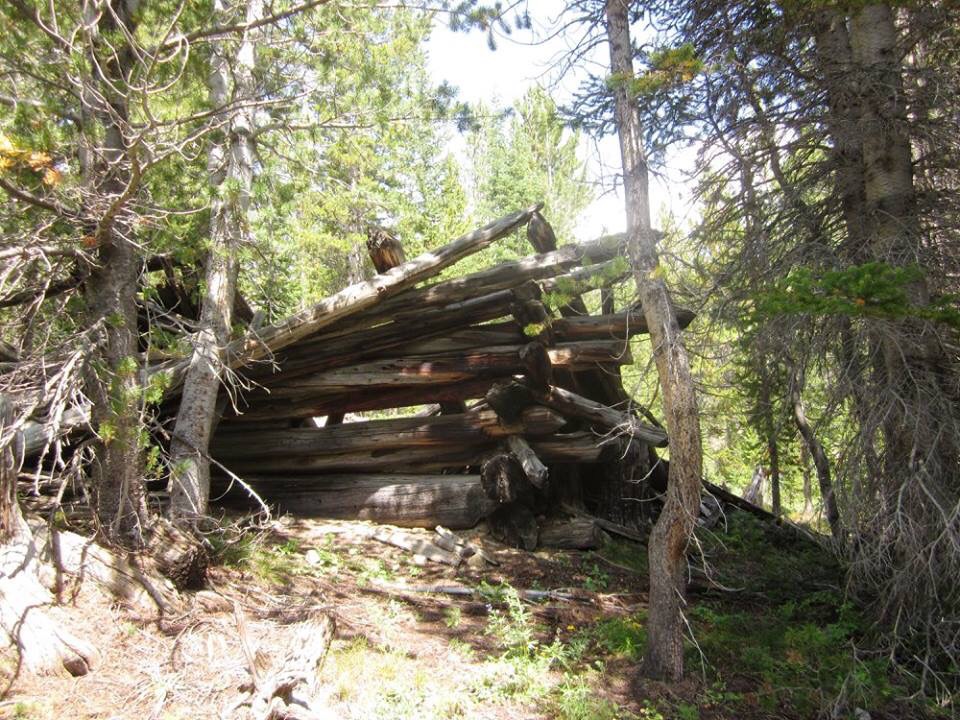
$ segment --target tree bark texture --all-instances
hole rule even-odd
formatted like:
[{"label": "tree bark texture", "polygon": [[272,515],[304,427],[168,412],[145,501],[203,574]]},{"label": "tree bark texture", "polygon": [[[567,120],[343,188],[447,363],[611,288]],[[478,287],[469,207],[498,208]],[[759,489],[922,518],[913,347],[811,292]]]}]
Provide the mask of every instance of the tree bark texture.
[{"label": "tree bark texture", "polygon": [[[206,266],[206,279],[200,326],[184,382],[180,406],[170,446],[171,478],[171,515],[188,519],[206,515],[210,489],[208,450],[225,363],[224,352],[229,341],[238,270],[238,252],[249,235],[248,213],[254,168],[255,31],[248,30],[243,35],[234,57],[229,57],[229,45],[225,38],[214,43],[210,62],[209,91],[211,104],[217,112],[229,112],[222,141],[212,146],[208,160],[209,178],[214,198],[211,209],[210,248]],[[246,23],[254,23],[263,16],[263,0],[246,0]],[[225,24],[230,15],[224,0],[214,0],[215,19]]]},{"label": "tree bark texture", "polygon": [[[136,298],[141,258],[126,214],[139,185],[138,147],[129,145],[128,79],[137,61],[131,46],[121,38],[136,33],[133,0],[111,0],[110,7],[94,18],[90,50],[96,90],[84,93],[84,116],[96,118],[103,130],[100,156],[93,167],[88,167],[86,180],[94,205],[88,209],[96,226],[92,234],[97,244],[97,264],[84,285],[89,327],[95,328],[94,348],[86,371],[86,389],[93,404],[92,425],[98,436],[91,470],[94,505],[102,529],[112,541],[136,545],[141,542],[146,516],[140,445],[142,396],[137,363],[138,337]],[[109,34],[110,43],[101,39]]]},{"label": "tree bark texture", "polygon": [[627,215],[627,233],[634,274],[647,323],[662,390],[671,456],[669,483],[664,508],[651,534],[650,555],[649,644],[643,670],[650,676],[679,681],[683,674],[683,631],[682,604],[685,587],[686,551],[694,528],[699,507],[702,466],[698,410],[688,358],[680,337],[680,330],[663,280],[659,277],[656,244],[650,217],[647,162],[642,146],[640,117],[630,92],[630,83],[634,76],[627,0],[606,0],[606,22],[612,72],[615,85],[615,115],[622,155]]}]

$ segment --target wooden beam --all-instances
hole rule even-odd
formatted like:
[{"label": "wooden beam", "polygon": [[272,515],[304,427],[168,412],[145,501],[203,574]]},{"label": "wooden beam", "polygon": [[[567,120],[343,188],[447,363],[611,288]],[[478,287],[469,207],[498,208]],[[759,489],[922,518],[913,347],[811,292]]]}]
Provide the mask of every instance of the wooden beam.
[{"label": "wooden beam", "polygon": [[217,432],[211,444],[211,452],[224,463],[239,458],[254,458],[281,455],[291,457],[329,455],[367,449],[381,450],[458,444],[473,445],[480,440],[499,440],[516,433],[526,434],[533,437],[553,434],[565,424],[565,419],[554,411],[541,407],[529,407],[516,423],[505,426],[493,410],[472,411],[463,414],[365,421],[318,428],[292,428],[249,432],[241,423]]}]

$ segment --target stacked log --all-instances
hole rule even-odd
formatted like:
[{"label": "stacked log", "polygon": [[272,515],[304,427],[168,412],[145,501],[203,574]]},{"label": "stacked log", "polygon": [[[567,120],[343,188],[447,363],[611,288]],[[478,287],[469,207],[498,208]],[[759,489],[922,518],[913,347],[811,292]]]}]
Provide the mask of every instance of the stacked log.
[{"label": "stacked log", "polygon": [[[651,447],[665,446],[664,430],[615,404],[625,398],[617,368],[631,362],[630,338],[648,332],[641,311],[633,308],[614,313],[609,300],[602,315],[590,314],[581,294],[610,286],[625,277],[622,236],[558,248],[550,225],[533,208],[501,220],[409,262],[395,236],[373,238],[369,246],[379,274],[235,345],[234,365],[253,386],[222,419],[210,450],[218,465],[239,476],[269,502],[303,515],[369,519],[405,526],[467,528],[486,518],[495,533],[513,546],[531,548],[539,542],[539,526],[544,521],[550,543],[563,544],[557,520],[543,521],[551,508],[583,494],[582,486],[598,472],[580,472],[588,466],[624,468],[626,478]],[[526,224],[537,254],[454,279],[436,280],[440,270]],[[596,534],[582,522],[572,545],[595,542]],[[350,413],[399,412],[408,417],[367,417],[350,423]],[[235,499],[244,493],[224,475],[221,481]],[[693,315],[682,311],[682,325]],[[440,407],[424,415],[423,406]]]}]

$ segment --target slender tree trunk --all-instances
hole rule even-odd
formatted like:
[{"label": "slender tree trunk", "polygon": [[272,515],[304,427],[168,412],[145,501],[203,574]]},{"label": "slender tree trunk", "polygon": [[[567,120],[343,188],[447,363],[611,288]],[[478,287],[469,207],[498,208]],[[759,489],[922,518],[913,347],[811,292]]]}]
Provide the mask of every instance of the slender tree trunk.
[{"label": "slender tree trunk", "polygon": [[[95,328],[95,346],[87,370],[86,389],[93,403],[92,424],[98,433],[92,469],[92,485],[96,513],[103,530],[112,541],[138,545],[141,541],[147,515],[142,470],[141,435],[142,390],[139,384],[137,311],[136,298],[141,261],[128,218],[128,205],[139,183],[137,147],[128,147],[128,80],[137,60],[124,36],[136,32],[133,16],[137,0],[112,0],[109,9],[103,7],[93,31],[92,46],[95,92],[84,93],[84,99],[93,103],[88,115],[96,118],[103,129],[102,155],[89,183],[97,226],[92,235],[98,246],[98,264],[84,285],[89,327]],[[110,42],[101,42],[101,36],[109,34]]]},{"label": "slender tree trunk", "polygon": [[825,514],[833,536],[835,540],[841,540],[843,532],[832,481],[829,460],[823,447],[813,430],[806,416],[801,394],[803,383],[803,373],[794,368],[792,373],[790,390],[794,413],[795,423],[813,460],[816,470]]},{"label": "slender tree trunk", "polygon": [[[238,252],[249,231],[247,218],[253,177],[254,153],[254,110],[252,103],[255,96],[255,39],[252,32],[246,32],[233,59],[228,56],[228,44],[223,39],[214,44],[209,79],[210,104],[221,113],[233,102],[223,140],[212,147],[208,163],[213,199],[211,210],[210,248],[206,269],[206,288],[201,311],[201,327],[187,373],[171,446],[171,512],[175,517],[196,518],[207,514],[210,486],[208,447],[214,425],[224,363],[224,349],[229,341],[238,270]],[[263,14],[262,0],[247,0],[246,22],[256,22]],[[229,14],[224,0],[216,0],[214,4],[217,21],[226,24]]]},{"label": "slender tree trunk", "polygon": [[779,516],[781,512],[779,451],[776,424],[774,418],[773,408],[771,402],[769,374],[766,369],[766,358],[762,360],[764,367],[760,380],[760,406],[761,420],[768,453],[770,471],[769,475],[771,491],[771,505],[773,514]]},{"label": "slender tree trunk", "polygon": [[683,677],[683,629],[682,604],[685,591],[686,551],[694,528],[699,506],[702,463],[698,412],[693,380],[686,353],[665,285],[658,272],[658,257],[650,218],[647,162],[642,146],[640,121],[636,105],[630,96],[630,80],[634,77],[627,0],[607,0],[605,11],[612,72],[615,83],[616,123],[619,136],[623,168],[630,253],[639,294],[650,331],[652,347],[662,390],[671,457],[668,486],[664,508],[651,534],[649,549],[650,562],[649,643],[643,671],[650,676],[676,681]]},{"label": "slender tree trunk", "polygon": [[806,521],[813,517],[813,507],[812,488],[810,466],[810,454],[805,442],[801,444],[801,456],[800,461],[803,484],[803,491],[804,507],[802,515],[803,520]]}]

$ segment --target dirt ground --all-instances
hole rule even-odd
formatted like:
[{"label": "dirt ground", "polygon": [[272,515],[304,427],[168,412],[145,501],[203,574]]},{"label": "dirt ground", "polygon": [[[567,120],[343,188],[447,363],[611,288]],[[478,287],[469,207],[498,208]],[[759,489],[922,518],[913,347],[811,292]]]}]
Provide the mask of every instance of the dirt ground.
[{"label": "dirt ground", "polygon": [[[94,641],[103,657],[100,667],[85,677],[27,677],[16,673],[16,658],[9,648],[0,659],[9,690],[0,703],[0,719],[107,718],[146,720],[183,720],[201,717],[245,717],[232,709],[250,681],[250,663],[267,666],[281,656],[302,622],[324,613],[334,618],[337,630],[320,674],[320,698],[329,718],[374,720],[384,718],[492,720],[561,718],[567,720],[691,720],[717,718],[797,718],[803,715],[762,710],[752,698],[769,691],[732,678],[726,690],[738,692],[734,711],[693,666],[685,683],[669,686],[638,679],[637,668],[643,641],[647,593],[644,546],[624,541],[601,551],[521,551],[504,548],[477,531],[459,534],[500,563],[481,568],[425,563],[408,552],[371,538],[369,523],[317,521],[286,518],[272,524],[267,532],[238,534],[218,549],[221,562],[210,570],[208,588],[184,595],[187,607],[178,615],[159,618],[141,609],[116,606],[93,588],[84,587],[71,599],[64,619],[76,632]],[[519,602],[509,589],[559,591],[559,596],[539,602]],[[473,595],[452,595],[421,590],[451,587],[478,589]],[[402,531],[427,540],[433,533],[424,530]]]},{"label": "dirt ground", "polygon": [[[2,718],[135,718],[142,720],[214,717],[236,700],[250,675],[240,639],[238,616],[256,653],[277,655],[299,622],[317,613],[329,613],[336,621],[337,632],[323,671],[330,717],[355,718],[383,717],[391,695],[422,695],[394,700],[399,717],[528,718],[550,717],[521,697],[479,698],[469,688],[485,681],[482,674],[511,671],[477,658],[496,658],[501,650],[486,629],[493,600],[404,591],[409,586],[504,584],[520,589],[569,589],[577,600],[530,605],[540,637],[562,637],[602,616],[627,615],[645,606],[644,578],[630,570],[606,563],[596,553],[552,551],[530,553],[508,549],[481,537],[460,534],[483,547],[501,564],[481,569],[418,562],[410,553],[369,538],[369,524],[286,519],[274,524],[267,536],[252,542],[242,563],[211,568],[209,589],[188,595],[189,607],[181,616],[160,618],[113,604],[96,590],[83,586],[71,601],[64,620],[78,633],[95,641],[103,663],[87,677],[15,677],[0,710]],[[630,706],[626,677],[613,677],[600,690],[619,704]],[[15,668],[16,660],[10,648],[3,656],[5,674]],[[583,589],[602,573],[602,587],[593,592]],[[430,537],[427,531],[403,530],[412,536]]]}]

